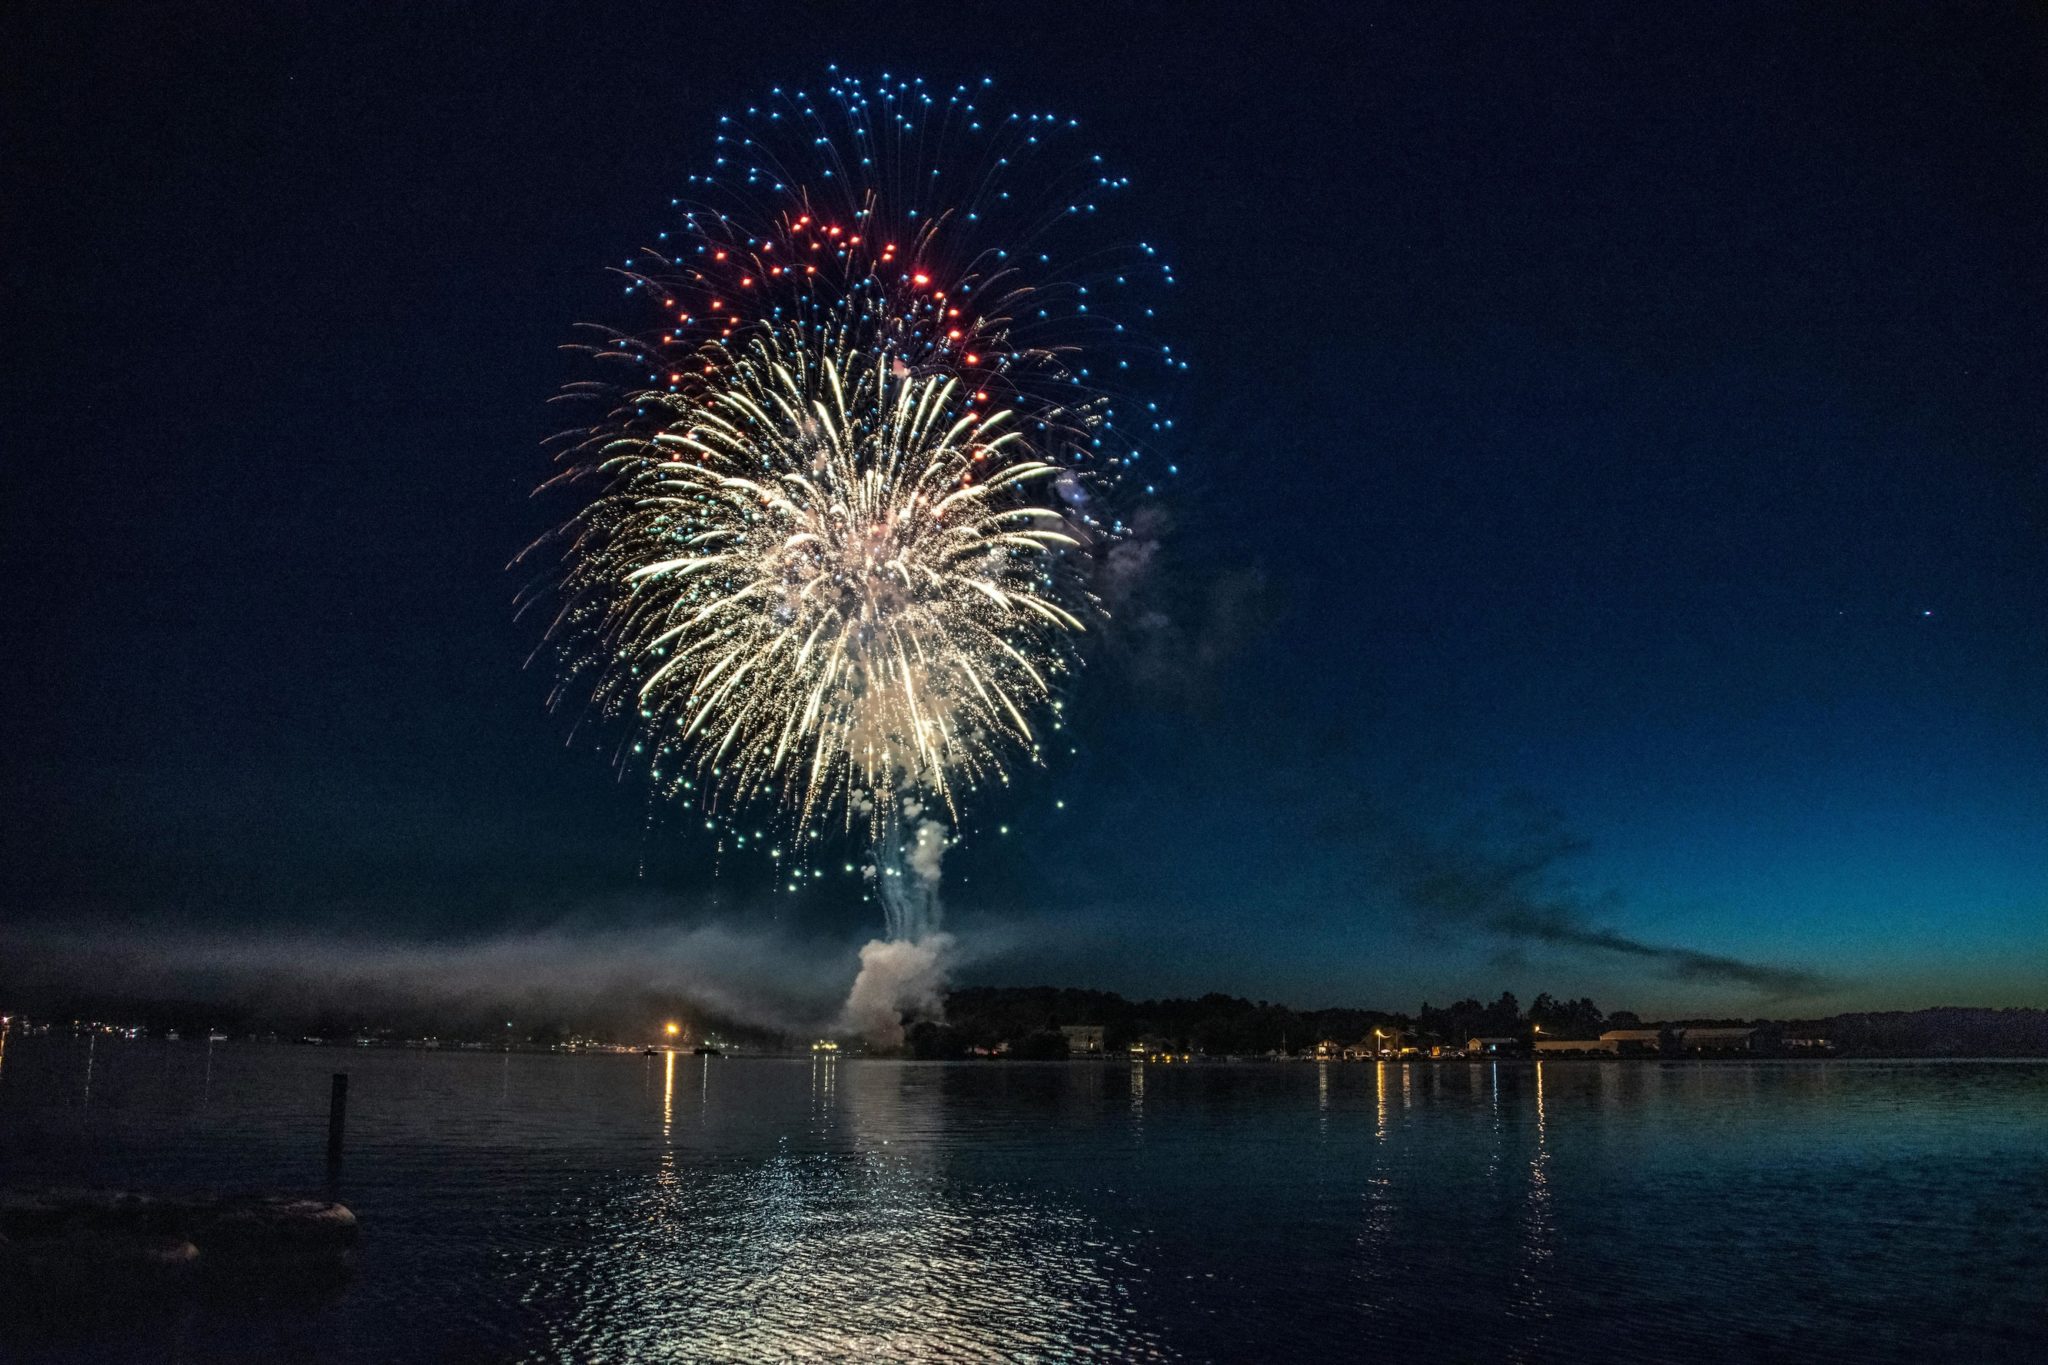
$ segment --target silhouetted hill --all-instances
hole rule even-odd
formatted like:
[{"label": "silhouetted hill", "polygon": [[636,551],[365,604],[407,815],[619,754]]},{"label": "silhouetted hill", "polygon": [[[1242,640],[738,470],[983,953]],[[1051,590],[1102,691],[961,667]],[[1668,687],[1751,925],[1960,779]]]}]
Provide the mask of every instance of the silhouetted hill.
[{"label": "silhouetted hill", "polygon": [[1817,1021],[1792,1021],[1787,1030],[1829,1038],[1843,1055],[1898,1056],[2048,1056],[2048,1010],[2021,1007],[2011,1008],[1936,1007],[1917,1011],[1844,1014]]}]

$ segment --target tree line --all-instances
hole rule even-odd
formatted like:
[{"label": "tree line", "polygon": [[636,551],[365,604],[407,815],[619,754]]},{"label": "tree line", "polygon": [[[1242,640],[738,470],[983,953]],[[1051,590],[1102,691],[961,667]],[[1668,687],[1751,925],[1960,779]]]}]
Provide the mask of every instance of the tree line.
[{"label": "tree line", "polygon": [[906,1052],[921,1058],[948,1058],[999,1052],[1022,1059],[1067,1057],[1066,1025],[1100,1026],[1105,1051],[1118,1055],[1137,1043],[1154,1043],[1189,1054],[1246,1056],[1311,1052],[1319,1043],[1371,1046],[1377,1030],[1382,1042],[1461,1047],[1471,1038],[1594,1039],[1608,1029],[1756,1026],[1774,1037],[1826,1038],[1842,1056],[2048,1056],[2048,1011],[2031,1008],[1994,1009],[1947,1007],[1907,1012],[1845,1014],[1816,1019],[1692,1018],[1646,1022],[1631,1010],[1604,1012],[1590,999],[1539,995],[1525,1007],[1511,991],[1487,1002],[1469,998],[1439,1007],[1426,1002],[1413,1014],[1343,1007],[1304,1010],[1215,992],[1198,997],[1133,1001],[1113,992],[1051,987],[969,987],[948,994],[943,1021],[921,1020],[908,1029]]}]

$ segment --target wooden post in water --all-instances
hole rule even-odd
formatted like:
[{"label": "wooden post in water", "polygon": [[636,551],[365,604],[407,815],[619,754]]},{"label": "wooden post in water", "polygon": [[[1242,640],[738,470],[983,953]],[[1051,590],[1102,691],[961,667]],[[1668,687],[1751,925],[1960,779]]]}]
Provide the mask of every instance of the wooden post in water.
[{"label": "wooden post in water", "polygon": [[339,1160],[342,1154],[345,1126],[349,1075],[344,1071],[332,1075],[328,1129],[327,1155],[330,1161]]}]

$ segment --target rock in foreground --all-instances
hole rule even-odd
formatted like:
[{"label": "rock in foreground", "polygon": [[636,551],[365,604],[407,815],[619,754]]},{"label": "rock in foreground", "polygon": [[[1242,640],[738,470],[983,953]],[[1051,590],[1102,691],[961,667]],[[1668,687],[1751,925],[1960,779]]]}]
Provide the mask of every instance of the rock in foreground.
[{"label": "rock in foreground", "polygon": [[125,1191],[46,1190],[0,1192],[0,1277],[67,1297],[208,1288],[227,1291],[325,1290],[349,1274],[360,1229],[352,1212],[336,1202],[280,1196],[158,1196]]}]

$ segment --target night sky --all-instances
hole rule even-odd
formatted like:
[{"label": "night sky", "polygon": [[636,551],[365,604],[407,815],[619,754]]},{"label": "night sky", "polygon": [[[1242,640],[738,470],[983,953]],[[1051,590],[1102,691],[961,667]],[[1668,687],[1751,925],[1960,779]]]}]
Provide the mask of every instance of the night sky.
[{"label": "night sky", "polygon": [[9,6],[0,21],[0,498],[6,688],[0,919],[92,935],[327,934],[407,942],[673,919],[850,948],[879,923],[851,877],[793,897],[649,802],[553,714],[506,562],[562,509],[534,504],[574,323],[628,320],[609,267],[651,238],[723,110],[842,68],[998,83],[991,103],[1078,116],[1178,271],[1171,339],[1190,358],[1144,631],[1114,631],[1072,698],[1074,753],[984,803],[946,865],[949,914],[978,952],[966,979],[1405,1006],[1507,989],[1593,995],[1603,1006],[1789,1013],[1934,1004],[2048,1005],[2048,15],[2013,5],[1440,6],[1107,6]]}]

